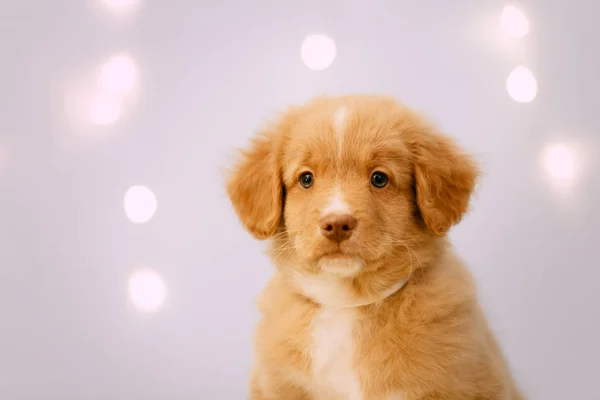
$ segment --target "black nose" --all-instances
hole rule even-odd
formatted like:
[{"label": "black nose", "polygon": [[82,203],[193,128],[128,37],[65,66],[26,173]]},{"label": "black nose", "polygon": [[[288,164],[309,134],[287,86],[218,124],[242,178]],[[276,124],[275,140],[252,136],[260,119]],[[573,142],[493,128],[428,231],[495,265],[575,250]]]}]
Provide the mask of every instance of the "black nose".
[{"label": "black nose", "polygon": [[346,215],[331,215],[323,217],[320,221],[320,227],[322,235],[331,240],[337,241],[338,243],[351,237],[352,234],[357,225],[357,220],[350,215],[344,214]]}]

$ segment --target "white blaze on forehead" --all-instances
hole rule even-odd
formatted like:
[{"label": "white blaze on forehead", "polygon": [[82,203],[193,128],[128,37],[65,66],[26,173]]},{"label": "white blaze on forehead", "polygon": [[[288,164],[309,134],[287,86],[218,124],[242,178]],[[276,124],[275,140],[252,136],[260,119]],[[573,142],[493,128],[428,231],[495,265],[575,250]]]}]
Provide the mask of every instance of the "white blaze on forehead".
[{"label": "white blaze on forehead", "polygon": [[342,153],[342,149],[344,136],[344,130],[346,119],[347,119],[348,109],[345,104],[337,109],[334,115],[334,131],[336,136],[338,153],[338,157],[341,157]]},{"label": "white blaze on forehead", "polygon": [[328,202],[322,211],[322,215],[339,214],[350,214],[350,208],[348,204],[344,201],[343,195],[339,187],[336,187],[334,191],[332,196],[330,197]]}]

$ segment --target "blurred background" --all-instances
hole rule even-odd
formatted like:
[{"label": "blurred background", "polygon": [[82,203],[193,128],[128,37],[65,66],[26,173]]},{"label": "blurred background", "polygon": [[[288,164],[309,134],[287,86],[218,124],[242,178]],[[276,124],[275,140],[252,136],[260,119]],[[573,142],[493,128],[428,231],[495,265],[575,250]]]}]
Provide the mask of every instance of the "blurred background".
[{"label": "blurred background", "polygon": [[485,172],[468,218],[452,232],[452,239],[479,282],[481,300],[521,386],[531,399],[598,399],[597,377],[600,354],[599,290],[600,119],[600,55],[597,44],[599,4],[590,0],[533,0],[514,3],[490,0],[418,1],[195,1],[94,0],[0,1],[0,400],[191,399],[244,399],[251,360],[251,333],[257,318],[253,301],[273,270],[258,243],[242,230],[224,194],[222,175],[237,147],[243,146],[259,125],[285,107],[319,94],[386,93],[425,113],[478,158]]}]

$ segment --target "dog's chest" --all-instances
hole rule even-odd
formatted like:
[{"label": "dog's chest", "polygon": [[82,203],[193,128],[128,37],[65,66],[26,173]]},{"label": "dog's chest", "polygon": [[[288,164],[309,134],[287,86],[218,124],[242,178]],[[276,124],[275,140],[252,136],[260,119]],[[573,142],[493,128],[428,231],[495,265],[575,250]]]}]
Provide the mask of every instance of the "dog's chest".
[{"label": "dog's chest", "polygon": [[355,344],[355,337],[354,332],[357,321],[357,310],[346,308],[329,308],[325,307],[318,311],[313,318],[311,325],[312,343],[310,350],[312,361],[312,373],[319,389],[317,398],[330,399],[338,397],[349,400],[362,400],[362,395],[359,380],[354,368]]}]

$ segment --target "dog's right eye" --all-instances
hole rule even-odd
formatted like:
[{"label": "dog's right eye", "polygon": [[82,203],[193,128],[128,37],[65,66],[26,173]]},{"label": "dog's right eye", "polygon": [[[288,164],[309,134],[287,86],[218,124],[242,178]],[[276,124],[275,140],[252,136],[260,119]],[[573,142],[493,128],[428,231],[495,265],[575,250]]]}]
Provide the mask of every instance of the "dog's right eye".
[{"label": "dog's right eye", "polygon": [[306,172],[301,175],[300,176],[299,183],[300,181],[301,186],[307,189],[311,187],[312,186],[314,182],[314,178],[313,174],[309,172]]}]

